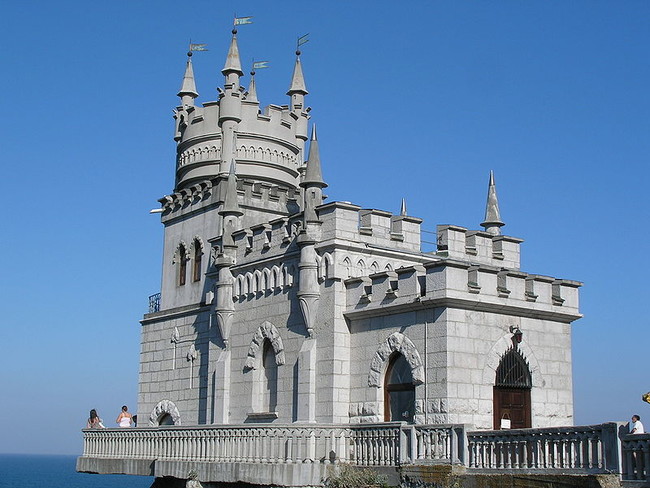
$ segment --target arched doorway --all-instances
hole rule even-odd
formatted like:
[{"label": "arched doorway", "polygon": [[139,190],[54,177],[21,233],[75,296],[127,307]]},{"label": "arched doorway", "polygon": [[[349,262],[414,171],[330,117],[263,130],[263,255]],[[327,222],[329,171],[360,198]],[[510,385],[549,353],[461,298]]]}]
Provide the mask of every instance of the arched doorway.
[{"label": "arched doorway", "polygon": [[412,423],[414,418],[415,410],[415,389],[411,367],[404,356],[400,353],[396,353],[391,356],[385,377],[384,386],[384,421],[404,421]]},{"label": "arched doorway", "polygon": [[516,346],[512,346],[502,357],[496,372],[496,378],[493,393],[493,428],[497,430],[503,428],[508,428],[506,420],[510,421],[510,428],[532,428],[531,415],[531,403],[530,394],[532,386],[532,380],[530,370],[527,362]]}]

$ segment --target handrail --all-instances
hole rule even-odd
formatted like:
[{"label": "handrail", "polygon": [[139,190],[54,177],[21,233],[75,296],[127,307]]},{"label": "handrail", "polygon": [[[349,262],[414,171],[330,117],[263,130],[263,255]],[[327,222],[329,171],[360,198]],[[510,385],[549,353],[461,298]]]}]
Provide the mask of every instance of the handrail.
[{"label": "handrail", "polygon": [[621,473],[618,439],[618,423],[607,423],[602,425],[589,426],[489,431],[477,431],[468,433],[469,449],[469,468],[486,471],[493,470],[524,470],[528,471],[545,470],[567,473]]}]

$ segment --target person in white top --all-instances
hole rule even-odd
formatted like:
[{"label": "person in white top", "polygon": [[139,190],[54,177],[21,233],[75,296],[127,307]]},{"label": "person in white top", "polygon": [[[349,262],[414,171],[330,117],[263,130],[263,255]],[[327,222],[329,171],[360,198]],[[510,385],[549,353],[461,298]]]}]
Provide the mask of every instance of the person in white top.
[{"label": "person in white top", "polygon": [[643,424],[641,423],[639,415],[633,415],[631,419],[630,428],[630,434],[641,434],[645,433]]},{"label": "person in white top", "polygon": [[121,413],[117,416],[116,422],[118,423],[119,427],[131,427],[132,423],[132,415],[128,412],[128,408],[125,404],[122,408],[122,409]]}]

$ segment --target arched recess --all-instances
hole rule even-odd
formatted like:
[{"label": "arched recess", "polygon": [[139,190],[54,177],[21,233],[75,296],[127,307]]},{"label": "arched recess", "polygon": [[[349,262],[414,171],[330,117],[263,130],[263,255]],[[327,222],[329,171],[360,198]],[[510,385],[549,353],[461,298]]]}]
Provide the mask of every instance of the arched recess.
[{"label": "arched recess", "polygon": [[174,265],[178,264],[176,276],[176,281],[178,286],[182,286],[185,285],[187,276],[187,262],[190,258],[187,244],[182,240],[178,245],[174,253],[172,260],[172,264]]},{"label": "arched recess", "polygon": [[372,359],[368,379],[368,385],[372,387],[380,388],[383,383],[382,379],[387,368],[389,360],[394,353],[399,353],[403,355],[411,370],[413,384],[418,385],[424,383],[424,369],[422,361],[416,347],[410,339],[400,332],[394,332],[379,347]]},{"label": "arched recess", "polygon": [[528,363],[515,343],[502,356],[496,371],[493,390],[493,429],[510,428],[532,428],[531,392],[532,386],[532,377]]},{"label": "arched recess", "polygon": [[346,278],[351,278],[352,276],[352,265],[349,257],[346,256],[343,260],[342,262],[343,266],[345,269],[345,274]]},{"label": "arched recess", "polygon": [[202,240],[200,236],[196,235],[193,237],[189,253],[193,260],[192,273],[192,280],[195,282],[200,281],[201,277],[202,265],[202,257],[204,253],[204,245]]},{"label": "arched recess", "polygon": [[[505,334],[493,345],[488,353],[484,355],[485,359],[482,376],[482,384],[487,385],[493,385],[495,380],[496,371],[503,356],[513,345],[512,338],[512,334]],[[518,349],[526,360],[531,374],[532,388],[545,387],[545,381],[542,375],[540,366],[535,354],[526,341],[524,335],[522,342],[517,345]]]},{"label": "arched recess", "polygon": [[405,421],[411,423],[413,422],[415,413],[415,386],[413,382],[412,370],[404,355],[399,352],[394,352],[390,358],[384,379],[384,421]]},{"label": "arched recess", "polygon": [[170,425],[181,425],[181,417],[177,407],[171,400],[162,400],[155,406],[150,415],[149,420],[149,426]]},{"label": "arched recess", "polygon": [[284,345],[278,330],[272,323],[265,321],[255,332],[251,341],[247,357],[245,361],[244,372],[256,369],[261,363],[262,348],[266,339],[268,340],[272,349],[275,360],[275,364],[279,366],[285,364],[285,360]]},{"label": "arched recess", "polygon": [[377,401],[384,405],[384,421],[413,421],[415,412],[415,387],[424,382],[424,369],[422,361],[416,347],[410,339],[400,332],[394,332],[380,345],[371,362],[368,380],[369,386],[377,388]]}]

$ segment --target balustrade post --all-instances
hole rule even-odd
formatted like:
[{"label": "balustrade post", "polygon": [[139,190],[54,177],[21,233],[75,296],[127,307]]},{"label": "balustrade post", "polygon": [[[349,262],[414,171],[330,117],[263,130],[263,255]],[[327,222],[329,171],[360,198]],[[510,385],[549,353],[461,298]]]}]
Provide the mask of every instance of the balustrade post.
[{"label": "balustrade post", "polygon": [[336,461],[345,463],[349,460],[349,456],[348,452],[349,446],[349,439],[348,435],[349,431],[345,429],[342,429],[339,438],[338,446],[337,451]]}]

